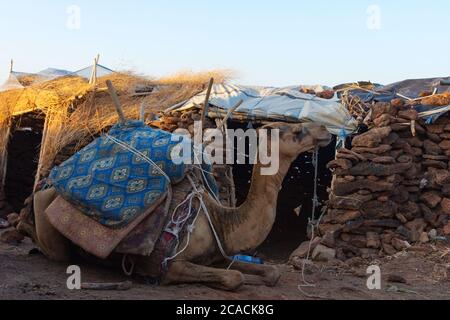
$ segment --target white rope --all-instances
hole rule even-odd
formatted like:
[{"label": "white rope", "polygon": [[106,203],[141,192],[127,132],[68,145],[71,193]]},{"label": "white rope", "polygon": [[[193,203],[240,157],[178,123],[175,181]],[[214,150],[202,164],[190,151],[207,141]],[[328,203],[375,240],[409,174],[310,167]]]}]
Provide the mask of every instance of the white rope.
[{"label": "white rope", "polygon": [[316,217],[315,214],[316,210],[320,203],[318,197],[317,193],[318,181],[318,173],[319,163],[318,164],[319,157],[319,149],[316,147],[312,157],[312,163],[315,169],[314,176],[314,186],[312,204],[313,204],[312,213],[312,220],[314,221]]},{"label": "white rope", "polygon": [[113,137],[106,133],[106,137],[126,150],[141,158],[143,160],[152,165],[166,178],[169,183],[171,183],[171,181],[167,174],[152,160],[144,154],[143,153],[122,141]]},{"label": "white rope", "polygon": [[316,210],[320,203],[318,198],[317,191],[318,183],[319,153],[319,149],[320,148],[316,147],[313,154],[312,159],[312,163],[315,169],[314,176],[314,186],[312,204],[313,204],[312,211],[312,216],[308,220],[308,225],[311,230],[311,240],[309,241],[309,245],[306,258],[303,262],[302,269],[302,279],[304,284],[300,284],[298,287],[301,292],[304,293],[301,287],[315,287],[315,284],[310,283],[306,280],[305,275],[306,264],[310,257],[312,249],[312,243],[315,237],[315,228],[317,228],[321,221],[324,215],[325,211],[323,211],[320,217],[316,221]]},{"label": "white rope", "polygon": [[208,210],[203,200],[203,196],[197,188],[195,184],[189,175],[188,174],[188,178],[197,194],[198,194],[198,198],[200,202],[201,207],[203,210],[207,218],[214,236],[218,246],[221,253],[225,259],[231,260],[230,256],[228,256],[224,250],[217,232],[216,231],[213,223]]},{"label": "white rope", "polygon": [[[216,231],[211,218],[210,217],[209,212],[203,200],[203,195],[202,190],[199,190],[192,179],[188,174],[187,177],[193,187],[194,191],[189,194],[186,199],[175,208],[172,217],[172,222],[176,223],[180,221],[180,224],[185,222],[191,217],[190,213],[192,212],[193,201],[196,197],[199,200],[200,204],[193,221],[188,227],[187,239],[184,247],[171,257],[165,258],[162,265],[167,265],[168,262],[173,260],[184,252],[189,247],[191,234],[195,231],[195,225],[202,210],[205,214],[214,236],[218,246],[219,250],[223,256],[227,260],[233,260],[225,252],[217,232]],[[187,202],[189,200],[189,210],[187,215],[181,220],[174,221],[175,214],[179,208]],[[179,244],[179,234],[171,233],[177,237],[177,243],[176,248]]]}]

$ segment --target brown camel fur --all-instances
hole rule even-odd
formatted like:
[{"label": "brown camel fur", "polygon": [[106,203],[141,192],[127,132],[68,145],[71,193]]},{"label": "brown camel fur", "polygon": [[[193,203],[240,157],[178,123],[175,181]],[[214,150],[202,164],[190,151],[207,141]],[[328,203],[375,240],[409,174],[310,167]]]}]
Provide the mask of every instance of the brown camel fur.
[{"label": "brown camel fur", "polygon": [[[302,153],[313,150],[316,146],[322,147],[329,144],[331,136],[324,127],[314,124],[290,124],[276,123],[265,127],[280,130],[280,140],[279,144],[280,156],[280,165],[278,173],[272,176],[261,175],[262,164],[255,164],[250,190],[246,200],[239,208],[227,208],[219,204],[207,193],[203,193],[203,199],[226,254],[230,256],[256,249],[265,240],[272,228],[275,221],[278,195],[284,179],[292,162]],[[257,265],[238,262],[234,262],[229,269],[224,269],[213,267],[224,260],[205,214],[200,214],[196,222],[187,247],[170,265],[169,269],[162,284],[193,283],[202,283],[206,285],[225,290],[235,290],[245,284],[275,286],[281,274],[275,266]],[[49,259],[57,261],[67,261],[69,253],[69,242],[52,227],[46,217],[44,211],[56,197],[56,192],[53,189],[36,193],[34,200],[36,227],[35,240]],[[136,271],[141,274],[145,274],[146,261],[147,257],[138,257],[136,261]],[[24,222],[18,227],[32,235],[34,230],[29,230]],[[180,242],[180,248],[184,248],[187,243],[187,236]]]}]

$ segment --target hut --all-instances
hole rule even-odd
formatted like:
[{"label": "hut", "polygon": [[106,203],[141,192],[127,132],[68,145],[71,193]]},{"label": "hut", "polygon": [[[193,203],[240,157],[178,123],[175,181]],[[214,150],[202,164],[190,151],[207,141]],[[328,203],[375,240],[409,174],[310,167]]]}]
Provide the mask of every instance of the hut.
[{"label": "hut", "polygon": [[[97,78],[93,81],[84,77],[84,73],[74,73],[44,81],[36,81],[31,84],[11,90],[0,92],[0,217],[10,213],[30,210],[30,203],[24,205],[24,201],[32,194],[34,187],[42,177],[45,177],[54,166],[61,163],[117,122],[118,118],[107,90],[106,81],[111,80],[116,88],[126,116],[130,118],[139,118],[142,105],[147,113],[154,114],[158,111],[188,99],[204,89],[209,78],[213,76],[221,83],[227,76],[225,72],[216,71],[196,74],[185,73],[161,79],[150,79],[128,73],[109,72],[105,67],[106,75]],[[91,70],[95,76],[101,67],[95,65]]]}]

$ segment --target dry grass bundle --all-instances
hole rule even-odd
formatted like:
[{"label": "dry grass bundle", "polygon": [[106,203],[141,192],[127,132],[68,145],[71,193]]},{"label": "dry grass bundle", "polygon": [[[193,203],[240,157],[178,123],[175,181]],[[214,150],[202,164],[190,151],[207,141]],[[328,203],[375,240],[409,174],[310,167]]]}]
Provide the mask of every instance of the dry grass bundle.
[{"label": "dry grass bundle", "polygon": [[[144,104],[146,112],[156,113],[188,99],[204,90],[210,78],[214,77],[217,83],[222,83],[230,78],[230,73],[214,71],[199,73],[180,73],[176,75],[156,80],[125,73],[117,73],[98,79],[98,84],[88,89],[73,84],[82,91],[75,92],[75,96],[65,100],[64,108],[50,108],[47,112],[47,126],[46,139],[41,151],[39,172],[44,177],[54,165],[58,154],[71,155],[89,143],[96,137],[118,122],[118,117],[106,88],[106,81],[111,80],[116,88],[120,99],[125,116],[129,119],[138,119],[141,105]],[[155,88],[151,95],[144,96],[134,96],[136,86],[145,86]]]},{"label": "dry grass bundle", "polygon": [[437,106],[446,106],[450,105],[450,92],[446,92],[444,93],[431,96],[421,99],[421,103],[424,105]]}]

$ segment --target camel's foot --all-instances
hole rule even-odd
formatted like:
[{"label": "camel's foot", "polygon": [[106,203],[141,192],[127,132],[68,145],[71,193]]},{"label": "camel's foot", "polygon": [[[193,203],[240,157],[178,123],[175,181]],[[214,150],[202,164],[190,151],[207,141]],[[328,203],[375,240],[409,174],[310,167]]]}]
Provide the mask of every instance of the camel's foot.
[{"label": "camel's foot", "polygon": [[244,277],[242,273],[238,271],[215,268],[198,265],[184,261],[177,261],[172,263],[170,268],[163,283],[166,284],[193,283],[202,283],[208,286],[227,291],[236,291],[244,285]]},{"label": "camel's foot", "polygon": [[35,226],[25,220],[23,220],[21,219],[18,223],[16,227],[17,231],[18,231],[25,236],[30,238],[34,241],[33,242],[37,243],[37,236]]},{"label": "camel's foot", "polygon": [[246,284],[257,285],[265,285],[269,287],[273,287],[276,286],[281,276],[281,273],[278,268],[274,266],[260,265],[245,263],[236,261],[232,264],[231,269],[238,270],[242,272],[246,278]]}]

